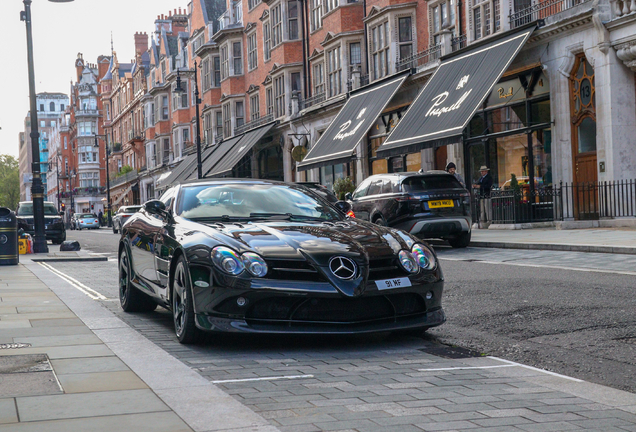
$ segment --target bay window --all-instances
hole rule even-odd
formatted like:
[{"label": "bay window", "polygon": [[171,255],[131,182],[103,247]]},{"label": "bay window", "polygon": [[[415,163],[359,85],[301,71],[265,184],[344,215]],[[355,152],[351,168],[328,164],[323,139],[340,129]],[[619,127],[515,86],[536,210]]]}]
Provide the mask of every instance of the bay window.
[{"label": "bay window", "polygon": [[242,64],[242,42],[233,42],[233,67],[234,71],[233,75],[240,75],[243,73]]},{"label": "bay window", "polygon": [[285,115],[285,99],[284,76],[282,75],[274,79],[274,88],[275,110],[275,118],[277,118]]},{"label": "bay window", "polygon": [[264,50],[264,60],[267,61],[270,59],[271,55],[271,32],[270,23],[266,21],[263,25]]},{"label": "bay window", "polygon": [[339,46],[334,49],[330,50],[327,54],[328,80],[328,92],[330,98],[341,93],[342,91],[342,80],[341,57],[341,47]]},{"label": "bay window", "polygon": [[500,0],[472,0],[472,7],[473,29],[473,36],[475,40],[488,36],[500,30],[501,28],[501,19]]},{"label": "bay window", "polygon": [[220,48],[221,70],[221,80],[222,80],[226,79],[229,75],[229,62],[228,47],[229,46],[225,45]]},{"label": "bay window", "polygon": [[288,27],[288,40],[294,40],[298,39],[299,35],[298,26],[298,22],[299,8],[297,0],[293,0],[287,2]]},{"label": "bay window", "polygon": [[371,43],[373,79],[376,80],[389,74],[389,40],[388,38],[389,34],[388,21],[380,24],[372,28],[370,37],[371,39]]},{"label": "bay window", "polygon": [[235,104],[235,123],[237,128],[243,126],[244,124],[244,102],[242,101],[237,101]]},{"label": "bay window", "polygon": [[441,32],[442,28],[446,28],[450,30],[455,34],[455,0],[444,0],[440,3],[429,8],[429,16],[433,16],[432,29],[432,44],[437,45],[441,43]]}]

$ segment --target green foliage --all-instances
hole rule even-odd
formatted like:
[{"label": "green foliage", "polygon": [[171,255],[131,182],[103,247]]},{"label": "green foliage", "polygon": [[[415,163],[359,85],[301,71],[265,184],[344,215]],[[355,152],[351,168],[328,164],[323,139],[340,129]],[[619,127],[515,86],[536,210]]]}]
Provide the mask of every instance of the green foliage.
[{"label": "green foliage", "polygon": [[0,155],[0,206],[9,208],[15,210],[18,204],[20,196],[19,173],[18,160],[14,157],[10,155]]},{"label": "green foliage", "polygon": [[520,186],[516,176],[514,173],[511,173],[510,188],[514,192],[514,196],[517,200],[521,198],[521,186]]},{"label": "green foliage", "polygon": [[116,177],[119,177],[124,175],[128,173],[133,171],[133,169],[132,167],[128,165],[124,165],[121,169],[116,175]]},{"label": "green foliage", "polygon": [[352,180],[348,176],[344,178],[340,178],[335,181],[333,186],[333,190],[339,200],[344,200],[347,193],[351,193],[355,190],[355,186]]}]

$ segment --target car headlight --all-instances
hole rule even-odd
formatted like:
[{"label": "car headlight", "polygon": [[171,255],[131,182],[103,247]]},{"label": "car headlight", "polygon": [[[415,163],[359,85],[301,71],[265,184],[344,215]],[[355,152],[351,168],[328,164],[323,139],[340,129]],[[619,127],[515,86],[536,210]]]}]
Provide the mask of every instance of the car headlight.
[{"label": "car headlight", "polygon": [[435,256],[431,249],[425,245],[419,244],[414,244],[412,248],[412,256],[419,266],[423,269],[428,270],[433,270],[437,265]]},{"label": "car headlight", "polygon": [[398,255],[399,261],[403,269],[410,273],[417,273],[418,269],[417,264],[412,254],[405,250],[401,250]]},{"label": "car headlight", "polygon": [[245,268],[244,264],[238,254],[230,248],[220,246],[214,248],[211,253],[211,257],[215,265],[221,270],[229,274],[236,276],[240,274]]},{"label": "car headlight", "polygon": [[259,277],[264,277],[267,273],[268,269],[267,265],[265,261],[262,257],[255,253],[248,252],[241,255],[241,257],[243,264],[250,274]]}]

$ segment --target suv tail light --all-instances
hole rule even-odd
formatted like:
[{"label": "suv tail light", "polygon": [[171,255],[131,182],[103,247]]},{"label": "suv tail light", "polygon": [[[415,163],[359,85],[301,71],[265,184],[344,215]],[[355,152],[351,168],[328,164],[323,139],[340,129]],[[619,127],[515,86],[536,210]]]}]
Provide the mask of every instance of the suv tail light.
[{"label": "suv tail light", "polygon": [[399,202],[420,201],[419,200],[419,198],[414,197],[410,195],[405,195],[397,197],[394,199]]}]

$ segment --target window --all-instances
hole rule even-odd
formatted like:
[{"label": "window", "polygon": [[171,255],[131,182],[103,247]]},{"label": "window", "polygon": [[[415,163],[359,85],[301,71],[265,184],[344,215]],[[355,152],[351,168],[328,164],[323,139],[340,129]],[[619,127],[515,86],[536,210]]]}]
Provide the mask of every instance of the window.
[{"label": "window", "polygon": [[259,96],[260,95],[256,94],[250,97],[250,118],[252,121],[256,120],[260,117],[259,102]]},{"label": "window", "polygon": [[78,135],[81,136],[87,136],[94,135],[96,130],[96,124],[93,122],[79,122],[77,123],[78,127]]},{"label": "window", "polygon": [[413,55],[412,19],[409,15],[409,17],[402,17],[398,19],[399,35],[399,60],[405,59]]},{"label": "window", "polygon": [[169,113],[168,108],[169,110],[168,96],[164,94],[161,98],[162,108],[161,106],[162,111],[162,115],[161,120],[168,120],[169,118]]},{"label": "window", "polygon": [[213,113],[209,112],[204,114],[204,143],[206,144],[210,144],[213,142],[212,129],[212,114]]},{"label": "window", "polygon": [[325,89],[324,84],[324,65],[323,62],[313,65],[313,80],[314,90],[313,94],[314,96],[319,94],[324,93]]},{"label": "window", "polygon": [[278,4],[271,9],[272,29],[272,47],[276,47],[278,45],[282,42],[282,12],[281,8],[282,8],[281,4]]},{"label": "window", "polygon": [[284,80],[284,76],[282,75],[274,79],[274,87],[275,109],[275,118],[277,118],[285,115],[285,97]]},{"label": "window", "polygon": [[188,108],[188,81],[181,78],[181,86],[182,92],[176,92],[176,84],[174,85],[172,90],[173,94],[173,107],[172,105],[173,110]]},{"label": "window", "polygon": [[248,48],[248,70],[250,71],[254,69],[258,66],[257,53],[257,48],[256,31],[248,36],[247,40]]},{"label": "window", "polygon": [[338,0],[324,0],[324,14],[326,14],[330,12],[332,10],[339,6],[339,4]]},{"label": "window", "polygon": [[500,0],[473,0],[472,16],[473,20],[473,35],[475,40],[485,37],[498,31],[501,29],[500,10]]},{"label": "window", "polygon": [[40,104],[40,106],[39,111],[44,112],[44,104]]},{"label": "window", "polygon": [[273,114],[274,110],[273,93],[273,91],[271,87],[270,87],[266,89],[266,98],[267,110],[267,114]]},{"label": "window", "polygon": [[235,104],[235,113],[236,127],[240,127],[244,125],[244,102],[242,101],[237,101]]},{"label": "window", "polygon": [[270,59],[271,55],[271,35],[270,26],[269,22],[265,22],[263,25],[264,50],[264,60],[267,61]]},{"label": "window", "polygon": [[50,127],[53,128],[55,127],[56,123],[55,121],[51,121],[50,123]]},{"label": "window", "polygon": [[169,138],[164,138],[163,141],[163,163],[169,163],[170,159],[170,142]]},{"label": "window", "polygon": [[257,6],[257,5],[261,3],[261,0],[248,0],[248,9],[250,10]]},{"label": "window", "polygon": [[226,79],[229,75],[229,62],[228,49],[227,45],[221,47],[220,51],[221,57],[221,78],[222,80]]},{"label": "window", "polygon": [[288,8],[287,12],[288,18],[288,40],[294,40],[298,39],[299,35],[298,30],[298,13],[299,9],[297,0],[293,0],[288,2]]},{"label": "window", "polygon": [[242,66],[242,46],[241,42],[233,42],[233,61],[234,75],[240,75],[243,73]]},{"label": "window", "polygon": [[292,73],[291,74],[291,86],[292,94],[295,92],[300,92],[301,90],[301,76],[300,72],[294,72]]},{"label": "window", "polygon": [[213,60],[214,84],[213,82],[214,87],[220,87],[221,78],[220,57],[216,56],[214,58],[213,56]]},{"label": "window", "polygon": [[311,31],[314,31],[322,27],[322,0],[311,0],[311,6],[312,10],[311,15]]},{"label": "window", "polygon": [[55,110],[55,104],[54,102],[50,102],[50,103],[49,107],[50,106],[49,110],[52,112],[56,111]]},{"label": "window", "polygon": [[211,59],[207,58],[206,59],[202,61],[201,65],[202,73],[202,88],[204,91],[210,88],[211,86],[211,81],[210,60]]},{"label": "window", "polygon": [[334,49],[328,52],[328,92],[330,97],[340,94],[342,91],[342,81],[341,58],[340,54],[342,49],[339,46]]},{"label": "window", "polygon": [[384,22],[375,27],[372,28],[370,37],[371,39],[372,63],[373,73],[373,79],[376,80],[389,74],[389,42],[388,38],[389,34],[388,22]]},{"label": "window", "polygon": [[223,137],[223,121],[222,112],[220,111],[216,111],[215,114],[216,135],[219,139]]},{"label": "window", "polygon": [[228,102],[227,104],[223,105],[223,123],[224,127],[223,130],[223,134],[225,138],[232,136],[231,124],[231,120],[230,105]]},{"label": "window", "polygon": [[64,140],[64,149],[67,149],[67,138],[65,135]]},{"label": "window", "polygon": [[41,120],[40,123],[40,127],[46,127],[46,122],[45,120]]},{"label": "window", "polygon": [[64,112],[63,111],[65,110],[65,106],[64,104],[60,104],[60,111]]},{"label": "window", "polygon": [[442,28],[451,30],[454,38],[455,34],[455,0],[443,0],[443,1],[429,10],[429,16],[433,16],[432,29],[432,44],[437,45],[441,43],[441,32]]},{"label": "window", "polygon": [[361,70],[361,43],[359,42],[349,43],[349,76],[351,76],[351,72],[355,70]]},{"label": "window", "polygon": [[242,3],[239,1],[235,1],[232,3],[233,21],[234,24],[243,22],[242,21]]}]

